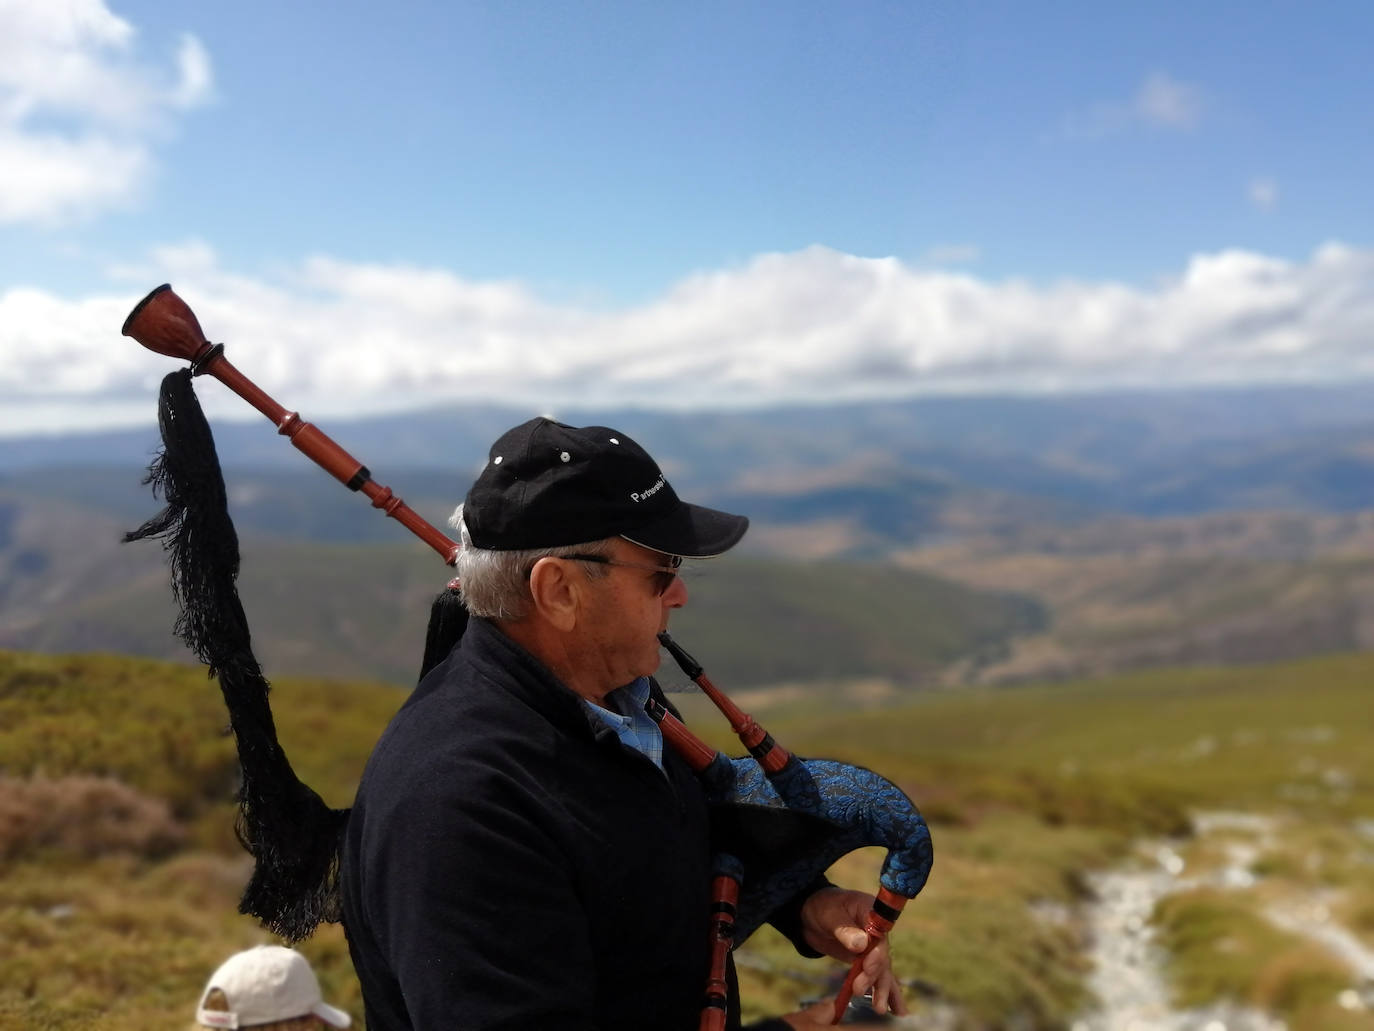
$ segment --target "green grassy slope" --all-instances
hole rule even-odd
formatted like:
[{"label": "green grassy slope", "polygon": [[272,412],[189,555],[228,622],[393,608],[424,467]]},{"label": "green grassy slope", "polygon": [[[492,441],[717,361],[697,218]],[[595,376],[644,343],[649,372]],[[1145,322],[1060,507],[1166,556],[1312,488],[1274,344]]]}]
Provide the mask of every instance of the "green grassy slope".
[{"label": "green grassy slope", "polygon": [[[235,909],[249,869],[231,833],[237,767],[217,686],[199,669],[108,655],[46,656],[0,651],[0,971],[0,1027],[8,1031],[65,1031],[83,1028],[141,1029],[188,1026],[202,980],[230,953],[270,937]],[[281,740],[299,775],[334,805],[348,805],[369,748],[405,695],[394,688],[373,684],[284,679],[271,695]],[[358,990],[339,927],[328,927],[305,945],[330,998],[360,1014]]]},{"label": "green grassy slope", "polygon": [[[893,933],[898,968],[934,984],[938,1003],[955,999],[967,1018],[991,1026],[1061,1027],[1083,1000],[1082,930],[1035,914],[1086,900],[1085,872],[1126,858],[1135,839],[1186,834],[1190,811],[1237,809],[1267,814],[1279,821],[1275,849],[1253,864],[1261,888],[1218,901],[1209,889],[1172,896],[1159,914],[1161,939],[1176,950],[1169,968],[1183,1006],[1232,1000],[1274,1012],[1294,1031],[1364,1027],[1368,1015],[1344,1011],[1334,988],[1351,989],[1355,981],[1337,960],[1303,937],[1271,927],[1260,912],[1277,898],[1321,899],[1374,950],[1374,869],[1368,847],[1374,824],[1374,655],[1339,655],[1271,666],[1162,670],[1047,686],[959,691],[908,698],[898,706],[859,712],[827,711],[810,695],[800,716],[770,707],[763,721],[776,738],[800,754],[841,758],[875,768],[907,790],[932,823],[937,862],[930,884]],[[743,975],[758,1013],[796,996],[788,945],[764,934],[745,949],[760,949],[765,961]],[[883,854],[872,849],[841,863],[843,883],[873,883]],[[1220,860],[1186,851],[1191,868],[1206,869]],[[729,732],[711,724],[705,733],[719,746],[730,745]],[[701,726],[706,710],[696,701],[687,707]]]},{"label": "green grassy slope", "polygon": [[[1084,874],[1124,856],[1132,839],[1182,830],[1188,808],[1253,808],[1290,820],[1294,832],[1259,872],[1275,883],[1342,891],[1341,913],[1374,946],[1374,884],[1357,827],[1374,818],[1374,750],[1369,722],[1374,656],[1339,657],[1239,670],[1174,670],[1056,686],[927,694],[866,713],[808,698],[806,715],[770,709],[768,729],[796,752],[859,761],[896,781],[921,805],[932,825],[937,861],[930,885],[908,908],[892,939],[899,971],[924,982],[923,1005],[953,1005],[970,1026],[1062,1027],[1084,1002],[1082,940],[1072,923],[1044,919],[1045,907],[1071,906],[1085,898]],[[233,909],[247,870],[230,834],[234,766],[217,689],[196,669],[110,656],[45,656],[0,652],[0,971],[0,1028],[129,1030],[183,1025],[204,977],[228,952],[268,937]],[[302,777],[335,805],[347,805],[367,752],[404,693],[381,685],[281,678],[272,696],[283,743]],[[1227,994],[1267,1004],[1299,1030],[1342,1026],[1330,996],[1332,965],[1301,961],[1292,937],[1274,933],[1242,964],[1223,948],[1180,949],[1176,972],[1183,997],[1196,1001]],[[776,1012],[826,988],[827,965],[800,960],[762,931],[740,953],[750,1013]],[[1213,900],[1182,897],[1161,918],[1170,939],[1212,941],[1254,917],[1228,910],[1220,920]],[[306,945],[331,995],[359,1015],[357,989],[338,928],[326,928]],[[874,884],[881,853],[867,850],[842,861],[836,879],[859,887]],[[729,732],[699,712],[694,725],[723,745]]]},{"label": "green grassy slope", "polygon": [[[1159,670],[1046,686],[922,696],[898,712],[855,713],[837,724],[791,724],[780,718],[772,732],[795,742],[800,751],[834,752],[843,757],[867,756],[873,766],[923,778],[944,763],[1028,776],[1071,792],[1080,781],[1137,785],[1175,795],[1191,806],[1300,806],[1343,819],[1374,816],[1374,655],[1351,654],[1266,666]],[[1337,787],[1324,786],[1324,771],[1338,768],[1346,773]]]},{"label": "green grassy slope", "polygon": [[[91,775],[111,777],[148,796],[167,801],[177,819],[196,827],[221,825],[236,786],[237,761],[217,683],[207,678],[204,669],[108,655],[47,656],[0,651],[0,772],[9,777]],[[378,735],[406,695],[387,685],[288,678],[277,683],[270,696],[279,738],[299,776],[334,806],[349,805],[360,770]]]}]

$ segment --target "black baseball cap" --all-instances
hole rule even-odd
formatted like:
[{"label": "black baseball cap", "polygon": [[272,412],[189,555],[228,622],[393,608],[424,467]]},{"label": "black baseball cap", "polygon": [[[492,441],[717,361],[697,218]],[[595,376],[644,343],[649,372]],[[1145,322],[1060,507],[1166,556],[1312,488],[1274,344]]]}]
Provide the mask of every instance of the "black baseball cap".
[{"label": "black baseball cap", "polygon": [[681,501],[649,454],[627,435],[605,426],[573,427],[541,416],[508,430],[492,445],[487,463],[464,499],[463,518],[473,545],[483,549],[510,550],[571,545],[617,536],[667,554],[701,558],[719,555],[738,543],[748,527],[748,518]]}]

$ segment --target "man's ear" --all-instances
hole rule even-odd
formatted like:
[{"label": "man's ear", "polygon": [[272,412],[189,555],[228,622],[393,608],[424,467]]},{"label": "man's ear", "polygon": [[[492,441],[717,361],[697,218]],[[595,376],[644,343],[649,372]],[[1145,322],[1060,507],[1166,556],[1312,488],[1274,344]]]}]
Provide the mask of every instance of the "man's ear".
[{"label": "man's ear", "polygon": [[531,569],[530,588],[533,609],[551,626],[562,632],[569,632],[575,628],[580,608],[585,581],[569,563],[547,557],[537,561]]}]

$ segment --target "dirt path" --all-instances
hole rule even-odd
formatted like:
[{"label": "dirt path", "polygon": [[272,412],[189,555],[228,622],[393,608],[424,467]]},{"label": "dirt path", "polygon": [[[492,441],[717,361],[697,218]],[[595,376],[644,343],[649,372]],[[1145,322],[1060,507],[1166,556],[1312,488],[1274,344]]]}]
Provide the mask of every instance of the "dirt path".
[{"label": "dirt path", "polygon": [[[1151,917],[1158,902],[1170,894],[1202,888],[1238,893],[1253,901],[1254,911],[1287,933],[1316,942],[1350,969],[1351,984],[1331,1001],[1346,1011],[1369,1014],[1374,1028],[1374,950],[1335,918],[1341,896],[1330,889],[1316,890],[1308,882],[1257,877],[1256,864],[1291,839],[1293,831],[1271,815],[1233,812],[1195,813],[1193,838],[1189,842],[1141,841],[1130,863],[1088,877],[1095,899],[1081,914],[1089,937],[1093,970],[1087,982],[1098,1006],[1074,1020],[1071,1031],[1288,1031],[1284,1021],[1254,1009],[1227,1004],[1184,1010],[1173,1007],[1164,970],[1167,957],[1155,938]],[[900,1025],[927,1029],[957,1026],[957,1013],[926,1013],[925,1018]],[[1356,832],[1374,841],[1373,824]]]},{"label": "dirt path", "polygon": [[[1099,1002],[1098,1008],[1075,1022],[1073,1031],[1282,1031],[1283,1022],[1258,1011],[1229,1005],[1182,1011],[1171,1008],[1162,955],[1149,920],[1157,902],[1170,893],[1202,887],[1249,892],[1261,885],[1252,870],[1256,861],[1276,846],[1276,818],[1261,814],[1215,812],[1195,815],[1193,846],[1215,843],[1221,859],[1208,867],[1190,870],[1173,842],[1143,842],[1132,865],[1089,878],[1097,899],[1086,911],[1094,970],[1089,983]],[[1353,984],[1335,1000],[1344,1009],[1357,1012],[1374,1008],[1374,951],[1332,918],[1334,896],[1309,892],[1296,895],[1290,892],[1277,900],[1256,898],[1256,909],[1281,930],[1316,941],[1349,967]]]},{"label": "dirt path", "polygon": [[1167,842],[1141,846],[1138,863],[1129,869],[1098,874],[1089,879],[1097,899],[1087,912],[1094,969],[1088,984],[1098,1000],[1098,1008],[1073,1023],[1073,1031],[1283,1031],[1284,1024],[1256,1011],[1221,1005],[1200,1010],[1176,1010],[1171,1006],[1167,984],[1162,974],[1163,956],[1149,921],[1156,903],[1166,895],[1190,885],[1182,876],[1184,861]]}]

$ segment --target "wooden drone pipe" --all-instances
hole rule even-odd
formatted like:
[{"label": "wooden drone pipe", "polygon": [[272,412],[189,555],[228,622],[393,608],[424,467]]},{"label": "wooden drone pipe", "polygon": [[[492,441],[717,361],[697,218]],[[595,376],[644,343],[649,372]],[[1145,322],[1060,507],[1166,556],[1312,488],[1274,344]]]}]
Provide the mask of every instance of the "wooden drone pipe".
[{"label": "wooden drone pipe", "polygon": [[742,873],[736,861],[725,859],[716,868],[712,883],[712,908],[709,947],[709,967],[703,1008],[697,1031],[724,1031],[727,1022],[729,999],[728,958],[734,943],[734,930]]},{"label": "wooden drone pipe", "polygon": [[223,344],[210,344],[190,307],[166,283],[149,292],[132,310],[122,326],[122,333],[158,354],[190,361],[194,373],[214,376],[270,420],[295,447],[349,489],[367,495],[373,506],[394,518],[442,556],[450,566],[456,561],[460,546],[412,510],[391,488],[373,481],[370,470],[314,425],[301,419],[297,412],[287,410],[238,370],[225,358]]}]

